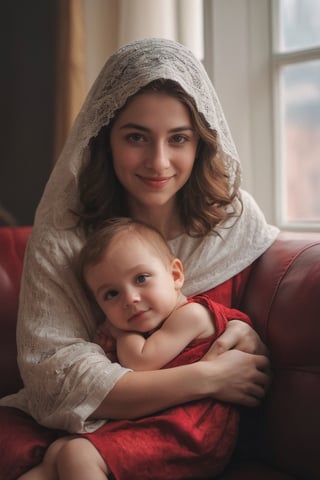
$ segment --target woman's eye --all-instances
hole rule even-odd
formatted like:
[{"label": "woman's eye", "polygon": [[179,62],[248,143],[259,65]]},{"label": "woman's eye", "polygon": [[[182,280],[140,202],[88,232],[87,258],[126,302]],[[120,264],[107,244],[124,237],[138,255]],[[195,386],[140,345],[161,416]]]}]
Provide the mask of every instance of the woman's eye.
[{"label": "woman's eye", "polygon": [[147,281],[148,275],[146,274],[141,274],[137,276],[136,280],[138,284],[142,284],[146,282]]},{"label": "woman's eye", "polygon": [[188,140],[186,136],[178,134],[172,137],[172,142],[175,143],[181,144],[184,143]]},{"label": "woman's eye", "polygon": [[137,133],[132,133],[128,135],[127,138],[130,142],[135,142],[133,143],[141,142],[145,139],[144,138],[141,134]]},{"label": "woman's eye", "polygon": [[118,295],[118,292],[115,290],[111,290],[107,292],[106,292],[104,296],[104,300],[110,300],[114,298]]}]

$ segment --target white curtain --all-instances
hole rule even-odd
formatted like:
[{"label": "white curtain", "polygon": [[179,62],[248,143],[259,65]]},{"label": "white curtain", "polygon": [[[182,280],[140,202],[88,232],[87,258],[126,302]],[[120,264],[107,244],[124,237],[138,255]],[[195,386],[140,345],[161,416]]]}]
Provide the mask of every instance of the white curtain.
[{"label": "white curtain", "polygon": [[83,0],[84,5],[87,66],[88,87],[90,86],[103,64],[110,54],[120,46],[132,40],[153,36],[174,39],[191,48],[199,59],[203,59],[202,0]]}]

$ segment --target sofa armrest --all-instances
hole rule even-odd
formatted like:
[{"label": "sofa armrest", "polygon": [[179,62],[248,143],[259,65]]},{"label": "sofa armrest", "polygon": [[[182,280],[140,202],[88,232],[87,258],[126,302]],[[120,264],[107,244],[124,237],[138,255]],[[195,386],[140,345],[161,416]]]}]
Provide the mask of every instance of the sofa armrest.
[{"label": "sofa armrest", "polygon": [[16,324],[18,308],[18,301],[24,254],[26,243],[32,227],[0,227],[0,326],[1,330],[0,343],[0,397],[17,391],[22,385],[22,383],[17,365],[16,354]]},{"label": "sofa armrest", "polygon": [[274,372],[274,378],[264,404],[261,452],[268,462],[278,468],[303,478],[310,479],[320,478],[320,416],[319,412],[320,400],[320,233],[309,233],[303,234],[283,232],[276,241],[257,262],[251,273],[244,297],[242,307],[251,317],[254,325],[269,349]]}]

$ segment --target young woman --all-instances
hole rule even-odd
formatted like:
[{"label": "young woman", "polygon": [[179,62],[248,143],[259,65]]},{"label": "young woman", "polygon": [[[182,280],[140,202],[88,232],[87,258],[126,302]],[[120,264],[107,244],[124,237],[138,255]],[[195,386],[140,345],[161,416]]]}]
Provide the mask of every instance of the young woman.
[{"label": "young woman", "polygon": [[[257,406],[269,382],[267,352],[252,328],[235,319],[229,322],[226,330],[201,361],[180,367],[145,372],[131,371],[108,359],[97,345],[90,341],[96,327],[95,317],[75,273],[75,260],[88,233],[112,216],[129,216],[155,226],[169,242],[174,254],[182,260],[186,274],[184,293],[188,296],[210,291],[214,298],[227,306],[237,306],[251,265],[275,240],[279,230],[266,223],[263,215],[250,195],[240,189],[240,167],[237,153],[221,108],[211,83],[202,65],[187,48],[173,41],[151,38],[131,43],[119,49],[108,61],[95,82],[73,127],[68,140],[49,180],[36,214],[35,223],[26,253],[17,330],[18,357],[24,388],[15,395],[3,399],[0,404],[23,409],[42,425],[71,432],[92,432],[108,419],[135,418],[196,399],[212,396],[217,399],[249,406]],[[16,439],[8,456],[18,457]],[[19,435],[19,418],[17,420],[15,440]],[[1,432],[8,449],[11,444]]]}]

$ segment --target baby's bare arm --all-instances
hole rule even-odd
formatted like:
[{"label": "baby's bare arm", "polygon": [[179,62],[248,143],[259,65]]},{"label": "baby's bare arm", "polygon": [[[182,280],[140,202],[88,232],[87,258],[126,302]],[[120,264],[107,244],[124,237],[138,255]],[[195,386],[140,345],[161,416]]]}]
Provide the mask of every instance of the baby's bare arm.
[{"label": "baby's bare arm", "polygon": [[153,333],[148,338],[144,338],[141,334],[133,332],[124,332],[117,337],[117,353],[119,361],[123,366],[137,370],[151,370],[160,368],[177,356],[193,339],[206,337],[214,333],[214,326],[211,315],[208,309],[202,305],[192,302],[184,305],[173,311],[158,330]]}]

